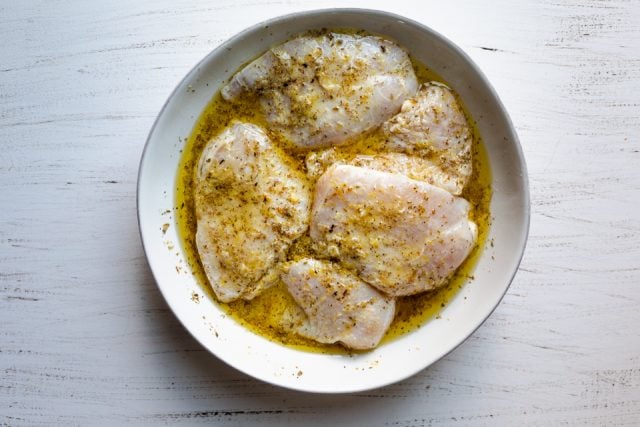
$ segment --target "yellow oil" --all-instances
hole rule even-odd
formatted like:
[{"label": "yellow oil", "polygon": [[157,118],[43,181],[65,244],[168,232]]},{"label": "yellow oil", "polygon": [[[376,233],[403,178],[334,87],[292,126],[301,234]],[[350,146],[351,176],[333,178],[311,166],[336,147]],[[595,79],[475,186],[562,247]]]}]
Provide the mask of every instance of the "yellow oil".
[{"label": "yellow oil", "polygon": [[[256,333],[281,344],[306,351],[329,354],[345,354],[354,352],[337,344],[329,345],[318,343],[281,329],[279,325],[283,313],[296,304],[281,282],[250,301],[237,301],[230,303],[218,302],[210,287],[199,258],[195,244],[196,221],[193,192],[193,171],[199,157],[207,142],[223,130],[234,119],[252,123],[268,129],[267,123],[258,106],[256,99],[248,98],[237,104],[224,101],[218,92],[212,99],[201,114],[185,144],[180,162],[176,185],[177,189],[176,205],[178,232],[190,269],[204,292],[230,316],[243,325]],[[466,109],[462,100],[458,98],[473,130],[473,176],[462,194],[472,205],[471,216],[478,226],[479,234],[477,245],[446,285],[436,291],[398,299],[395,319],[382,342],[389,342],[433,320],[460,289],[473,279],[472,272],[486,242],[490,223],[491,175],[488,157],[476,125]],[[420,82],[436,81],[447,84],[442,78],[423,64],[413,60],[414,68]],[[353,142],[354,149],[363,152],[380,137],[374,132]],[[289,150],[289,154],[304,168],[304,154]],[[279,141],[275,135],[269,135],[286,150],[286,141]]]}]

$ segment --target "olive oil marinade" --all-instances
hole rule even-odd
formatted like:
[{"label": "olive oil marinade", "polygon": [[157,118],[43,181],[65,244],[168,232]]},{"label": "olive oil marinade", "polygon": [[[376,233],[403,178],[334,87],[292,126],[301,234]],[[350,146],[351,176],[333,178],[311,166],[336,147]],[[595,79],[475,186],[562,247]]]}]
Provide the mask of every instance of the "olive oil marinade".
[{"label": "olive oil marinade", "polygon": [[[490,218],[489,212],[491,175],[487,155],[472,117],[468,114],[462,101],[458,99],[471,127],[473,135],[473,174],[462,195],[472,206],[471,215],[478,227],[478,240],[475,248],[446,285],[435,291],[397,299],[396,317],[381,343],[392,340],[438,317],[440,311],[471,277],[472,270],[486,242]],[[195,243],[196,223],[194,204],[194,168],[207,142],[222,131],[234,120],[238,120],[255,124],[267,130],[268,126],[255,97],[247,97],[239,102],[232,103],[225,101],[218,92],[203,111],[185,145],[182,156],[177,181],[177,213],[178,233],[192,271],[203,290],[210,298],[215,299],[199,259]],[[273,341],[304,350],[323,353],[352,353],[338,344],[322,344],[284,329],[279,325],[296,306],[283,283],[279,283],[250,301],[239,300],[229,303],[217,303],[226,313],[251,330]],[[352,141],[348,150],[366,154],[381,136],[378,130]],[[291,260],[312,253],[309,237],[302,237],[290,248],[288,256]],[[301,170],[305,170],[305,153],[294,150],[284,141],[270,134],[270,138],[288,153]],[[442,78],[417,61],[412,61],[419,82],[437,81],[447,84]]]}]

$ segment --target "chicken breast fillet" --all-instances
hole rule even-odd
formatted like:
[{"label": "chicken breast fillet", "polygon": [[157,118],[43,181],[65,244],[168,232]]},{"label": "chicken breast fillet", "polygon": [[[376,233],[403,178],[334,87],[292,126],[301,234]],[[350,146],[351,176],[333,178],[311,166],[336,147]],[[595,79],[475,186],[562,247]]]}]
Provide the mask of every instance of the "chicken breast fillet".
[{"label": "chicken breast fillet", "polygon": [[330,149],[310,152],[305,159],[309,179],[316,180],[331,166],[335,164],[344,164],[363,167],[379,171],[402,174],[412,179],[426,182],[444,189],[453,194],[461,194],[460,181],[456,179],[450,174],[445,172],[431,160],[416,156],[393,152],[372,154],[361,154],[351,155],[330,147]]},{"label": "chicken breast fillet", "polygon": [[262,129],[252,124],[234,122],[219,135],[212,139],[204,149],[195,172],[195,203],[197,220],[196,243],[200,259],[213,290],[221,301],[226,302],[240,298],[250,299],[278,278],[278,273],[273,270],[278,262],[284,260],[288,246],[308,229],[310,204],[310,189],[303,173],[296,169],[291,160],[272,143]]},{"label": "chicken breast fillet", "polygon": [[332,33],[316,36],[301,36],[273,48],[238,72],[222,90],[222,96],[227,100],[233,100],[250,93],[258,94],[261,105],[273,130],[278,132],[299,148],[310,149],[343,144],[351,138],[376,127],[399,111],[403,102],[418,91],[418,83],[407,52],[394,43],[379,37]]},{"label": "chicken breast fillet", "polygon": [[453,194],[460,194],[470,178],[473,169],[471,148],[472,144],[472,134],[463,111],[449,88],[439,83],[432,82],[423,86],[416,95],[403,103],[400,113],[383,124],[382,129],[386,136],[386,141],[380,148],[384,151],[400,152],[426,159],[441,169],[438,175],[447,177],[448,187],[454,184],[453,188],[445,188]]},{"label": "chicken breast fillet", "polygon": [[340,342],[347,347],[354,349],[368,349],[376,347],[389,327],[395,315],[395,300],[385,296],[349,272],[332,263],[308,258],[304,258],[288,265],[282,279],[296,302],[308,316],[296,332],[306,337],[322,343],[331,343]]},{"label": "chicken breast fillet", "polygon": [[470,206],[468,202],[438,187],[397,174],[383,172],[347,165],[334,165],[321,176],[317,183],[311,218],[310,235],[322,256],[338,260],[347,268],[357,272],[360,278],[390,296],[410,295],[437,288],[445,283],[447,278],[460,266],[474,246],[477,238],[477,226],[469,218]]}]

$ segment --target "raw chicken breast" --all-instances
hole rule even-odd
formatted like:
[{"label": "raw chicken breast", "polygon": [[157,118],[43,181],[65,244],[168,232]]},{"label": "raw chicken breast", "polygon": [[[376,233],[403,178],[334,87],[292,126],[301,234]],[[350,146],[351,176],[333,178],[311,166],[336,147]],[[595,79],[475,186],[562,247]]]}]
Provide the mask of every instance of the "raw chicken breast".
[{"label": "raw chicken breast", "polygon": [[317,36],[301,36],[273,48],[238,72],[222,90],[222,96],[230,101],[252,92],[259,95],[261,105],[273,130],[278,132],[299,148],[312,149],[345,143],[351,138],[376,127],[399,111],[403,102],[418,91],[418,83],[408,54],[396,44],[378,37],[330,33]]},{"label": "raw chicken breast", "polygon": [[421,157],[411,156],[401,153],[395,153],[391,152],[375,155],[358,155],[352,160],[348,164],[384,172],[396,173],[404,175],[410,178],[428,183],[439,187],[453,194],[459,194],[462,189],[458,185],[458,181],[453,178],[432,161]]},{"label": "raw chicken breast", "polygon": [[471,176],[472,170],[472,160],[471,151],[472,137],[470,129],[463,112],[449,88],[439,83],[432,82],[423,86],[416,95],[403,103],[401,112],[383,124],[382,128],[387,138],[381,149],[390,151],[401,152],[427,159],[442,170],[438,174],[448,176],[447,180],[455,184],[453,190],[446,188],[454,194],[460,194]]},{"label": "raw chicken breast", "polygon": [[296,302],[304,311],[307,317],[296,332],[304,336],[322,343],[331,343],[340,342],[347,347],[354,349],[369,349],[377,346],[395,316],[395,300],[385,296],[359,279],[352,273],[328,262],[305,258],[288,265],[282,279]]},{"label": "raw chicken breast", "polygon": [[284,260],[288,246],[307,230],[309,220],[310,190],[304,174],[295,168],[290,159],[272,143],[262,129],[252,124],[234,122],[219,135],[210,141],[203,151],[195,172],[195,198],[197,221],[196,243],[200,259],[213,290],[221,301],[226,302],[240,298],[251,299],[264,288],[278,279],[278,273],[274,268],[278,262]]},{"label": "raw chicken breast", "polygon": [[396,173],[404,175],[412,179],[426,182],[444,189],[453,194],[459,194],[463,188],[459,188],[460,182],[444,171],[432,161],[421,157],[392,152],[375,154],[361,154],[351,155],[330,147],[329,149],[311,152],[306,156],[307,175],[315,181],[331,166],[335,164],[344,164],[363,167],[384,172]]},{"label": "raw chicken breast", "polygon": [[477,236],[477,227],[469,218],[470,205],[466,200],[452,195],[441,188],[397,174],[383,172],[347,165],[334,165],[321,176],[317,183],[311,218],[310,235],[321,255],[340,261],[346,268],[356,271],[360,278],[388,295],[395,296],[410,295],[437,288],[456,270],[469,254],[475,244]]}]

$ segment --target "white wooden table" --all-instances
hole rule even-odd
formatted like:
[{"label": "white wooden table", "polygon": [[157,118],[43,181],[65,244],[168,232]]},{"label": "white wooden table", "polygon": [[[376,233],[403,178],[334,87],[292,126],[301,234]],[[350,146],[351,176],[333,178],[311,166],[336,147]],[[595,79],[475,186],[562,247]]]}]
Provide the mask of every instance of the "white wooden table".
[{"label": "white wooden table", "polygon": [[[303,4],[288,0],[183,1],[167,0],[88,2],[78,0],[54,2],[5,0],[0,7],[0,425],[65,425],[176,424],[348,426],[497,425],[640,425],[640,3],[636,1],[452,1],[438,2],[317,0]],[[299,394],[262,383],[231,369],[201,348],[174,318],[157,289],[142,252],[136,221],[135,194],[138,163],[147,132],[173,87],[199,59],[225,39],[253,23],[288,12],[343,5],[385,9],[422,21],[456,42],[481,66],[502,98],[518,130],[529,167],[532,198],[532,221],[529,243],[522,265],[505,299],[493,315],[467,342],[440,362],[404,382],[367,393],[334,396]]]}]

